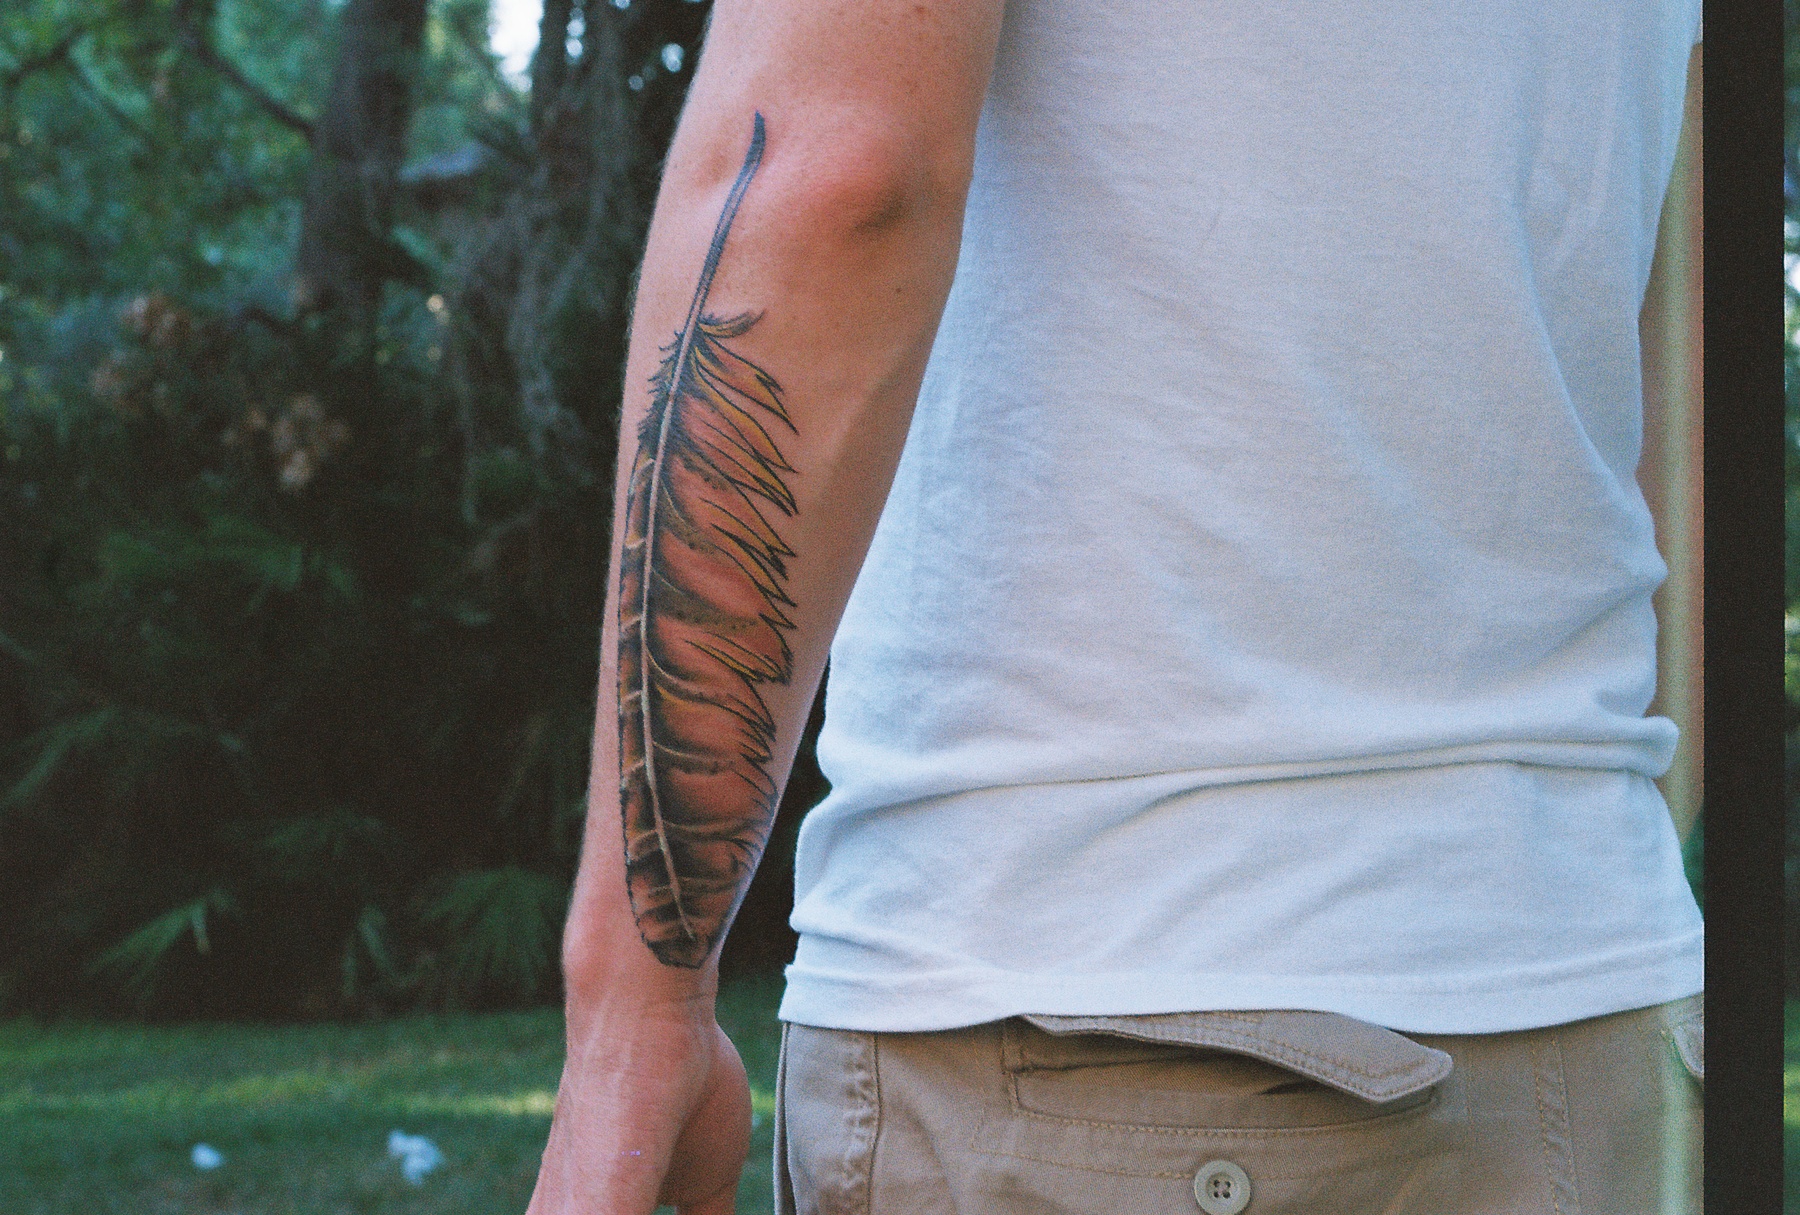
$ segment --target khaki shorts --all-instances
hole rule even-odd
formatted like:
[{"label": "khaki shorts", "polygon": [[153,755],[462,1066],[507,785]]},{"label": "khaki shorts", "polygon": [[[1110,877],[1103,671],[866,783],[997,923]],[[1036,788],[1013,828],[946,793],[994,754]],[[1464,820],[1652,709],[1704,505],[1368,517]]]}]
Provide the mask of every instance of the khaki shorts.
[{"label": "khaki shorts", "polygon": [[1404,1035],[1330,1013],[1222,1012],[1126,1017],[1026,1017],[935,1033],[865,1033],[787,1025],[783,1039],[775,1136],[776,1211],[784,1215],[1403,1215],[1696,1215],[1701,1209],[1701,1000],[1696,998],[1533,1031],[1480,1035]]}]

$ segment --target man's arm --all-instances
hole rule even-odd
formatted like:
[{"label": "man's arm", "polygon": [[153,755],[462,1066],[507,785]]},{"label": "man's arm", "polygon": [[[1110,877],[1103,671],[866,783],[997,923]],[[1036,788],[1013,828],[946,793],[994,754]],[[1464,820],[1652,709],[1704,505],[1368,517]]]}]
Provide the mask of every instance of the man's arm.
[{"label": "man's arm", "polygon": [[1701,364],[1702,346],[1701,132],[1702,51],[1696,45],[1690,59],[1682,135],[1663,211],[1656,255],[1640,321],[1644,371],[1645,444],[1638,477],[1655,522],[1657,541],[1671,572],[1655,598],[1659,623],[1658,690],[1650,711],[1671,717],[1681,729],[1682,737],[1671,770],[1660,783],[1674,815],[1678,833],[1686,839],[1701,804],[1703,675],[1702,664]]},{"label": "man's arm", "polygon": [[741,1063],[713,1019],[718,947],[763,848],[835,627],[883,506],[954,269],[977,121],[998,34],[1001,0],[719,0],[665,171],[641,272],[629,350],[587,830],[563,952],[568,991],[568,1056],[532,1215],[647,1215],[660,1199],[691,1215],[729,1212],[749,1133],[748,1092]]}]

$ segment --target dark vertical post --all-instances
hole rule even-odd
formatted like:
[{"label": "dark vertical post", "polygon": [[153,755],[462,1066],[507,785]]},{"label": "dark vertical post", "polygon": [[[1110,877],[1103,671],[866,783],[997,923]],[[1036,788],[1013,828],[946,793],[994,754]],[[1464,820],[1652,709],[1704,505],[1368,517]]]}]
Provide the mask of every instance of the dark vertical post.
[{"label": "dark vertical post", "polygon": [[1774,1215],[1782,1206],[1782,1092],[1783,626],[1782,205],[1782,14],[1775,3],[1710,0],[1705,5],[1705,519],[1705,878],[1708,946],[1706,1013],[1713,1045],[1706,1076],[1706,1206],[1709,1211],[1741,1215]]}]

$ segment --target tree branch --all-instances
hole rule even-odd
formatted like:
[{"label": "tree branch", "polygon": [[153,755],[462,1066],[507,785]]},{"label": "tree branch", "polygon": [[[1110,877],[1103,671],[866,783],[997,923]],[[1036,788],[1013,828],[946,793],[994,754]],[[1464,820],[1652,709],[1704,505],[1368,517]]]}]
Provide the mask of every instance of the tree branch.
[{"label": "tree branch", "polygon": [[87,67],[74,52],[75,45],[91,31],[84,27],[69,31],[49,48],[20,60],[15,66],[0,76],[7,90],[11,90],[30,74],[59,65],[68,68],[79,90],[98,108],[146,146],[154,144],[150,134],[137,120],[118,106],[103,87],[93,79]]},{"label": "tree branch", "polygon": [[154,139],[138,120],[121,108],[91,76],[86,68],[75,55],[65,55],[75,80],[81,90],[98,108],[140,141],[144,147],[154,147]]},{"label": "tree branch", "polygon": [[458,46],[465,51],[469,60],[481,70],[493,86],[511,92],[513,87],[500,70],[495,57],[481,40],[461,22],[451,21],[445,23]]},{"label": "tree branch", "polygon": [[567,52],[568,30],[573,11],[573,0],[545,0],[540,21],[540,39],[531,63],[530,113],[533,135],[538,136],[546,124],[546,117],[550,108],[558,99],[569,68],[569,57]]},{"label": "tree branch", "polygon": [[49,48],[36,54],[25,57],[3,75],[4,82],[8,89],[17,86],[26,76],[68,60],[74,43],[87,32],[85,28],[77,28],[67,33]]},{"label": "tree branch", "polygon": [[248,76],[208,40],[193,13],[192,0],[177,0],[175,19],[181,31],[181,40],[185,48],[201,62],[241,90],[254,104],[277,122],[297,132],[311,144],[314,136],[313,123],[270,94]]},{"label": "tree branch", "polygon": [[256,303],[248,303],[229,309],[226,314],[227,331],[234,335],[240,333],[251,323],[258,323],[279,336],[291,336],[295,329],[295,325]]}]

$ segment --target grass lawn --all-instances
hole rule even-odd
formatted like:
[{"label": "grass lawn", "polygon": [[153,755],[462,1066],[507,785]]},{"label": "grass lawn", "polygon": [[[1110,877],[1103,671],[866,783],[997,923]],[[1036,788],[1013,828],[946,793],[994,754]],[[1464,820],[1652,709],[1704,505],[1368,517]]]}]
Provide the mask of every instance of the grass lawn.
[{"label": "grass lawn", "polygon": [[[562,1056],[562,1016],[545,1011],[515,1014],[411,1017],[365,1025],[137,1027],[0,1023],[0,1211],[7,1215],[425,1215],[521,1215],[547,1133]],[[771,1116],[779,1031],[774,1015],[782,981],[776,977],[734,981],[721,994],[720,1019],[746,1059],[756,1107],[755,1139],[739,1196],[739,1215],[766,1215],[770,1210]],[[414,1187],[385,1147],[390,1129],[430,1137],[442,1150],[446,1162]],[[202,1141],[224,1154],[223,1166],[203,1172],[191,1163],[192,1148]]]}]

